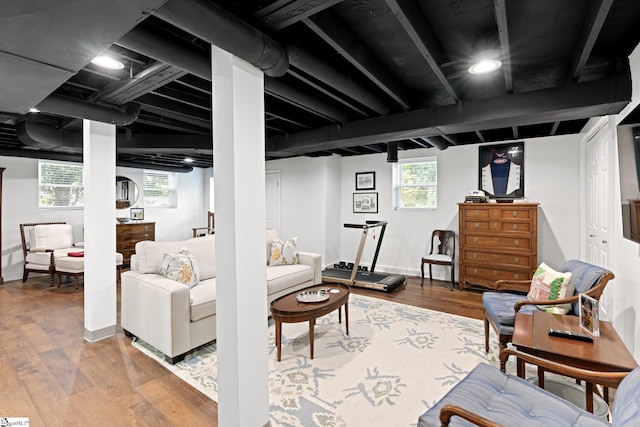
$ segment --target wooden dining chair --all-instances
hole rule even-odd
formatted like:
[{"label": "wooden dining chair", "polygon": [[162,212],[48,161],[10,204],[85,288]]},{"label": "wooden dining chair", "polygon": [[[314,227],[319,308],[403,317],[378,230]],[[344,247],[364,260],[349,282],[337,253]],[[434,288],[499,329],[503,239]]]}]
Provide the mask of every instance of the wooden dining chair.
[{"label": "wooden dining chair", "polygon": [[432,281],[432,264],[438,265],[449,266],[451,267],[451,290],[453,290],[455,279],[455,232],[448,230],[433,230],[431,238],[431,246],[429,255],[422,257],[421,264],[421,274],[422,278],[421,287],[424,283],[424,267],[425,263],[429,265],[429,277]]},{"label": "wooden dining chair", "polygon": [[200,227],[192,228],[193,232],[193,237],[200,237],[211,234],[215,234],[215,217],[214,212],[209,211],[207,217],[208,222],[207,227]]}]

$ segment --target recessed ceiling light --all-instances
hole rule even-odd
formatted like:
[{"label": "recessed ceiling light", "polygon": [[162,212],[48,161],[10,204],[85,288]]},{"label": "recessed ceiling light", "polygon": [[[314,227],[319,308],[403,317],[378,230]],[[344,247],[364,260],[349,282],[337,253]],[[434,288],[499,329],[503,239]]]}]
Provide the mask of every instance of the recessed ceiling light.
[{"label": "recessed ceiling light", "polygon": [[186,163],[190,163],[194,162],[194,159],[190,158],[184,158],[184,160],[182,160]]},{"label": "recessed ceiling light", "polygon": [[502,64],[501,61],[492,59],[486,59],[478,62],[472,65],[469,69],[469,73],[474,74],[484,74],[492,72],[500,68]]},{"label": "recessed ceiling light", "polygon": [[99,55],[91,61],[94,64],[104,68],[118,70],[124,68],[124,64],[120,61],[109,56],[105,55]]},{"label": "recessed ceiling light", "polygon": [[40,111],[40,110],[34,107],[33,107],[29,109],[29,112],[34,113],[39,113]]}]

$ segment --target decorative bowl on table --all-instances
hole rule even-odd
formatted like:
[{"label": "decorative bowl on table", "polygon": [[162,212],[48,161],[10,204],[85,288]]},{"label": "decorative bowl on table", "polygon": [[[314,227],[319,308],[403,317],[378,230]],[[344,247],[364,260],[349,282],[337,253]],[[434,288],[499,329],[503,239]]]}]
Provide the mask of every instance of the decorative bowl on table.
[{"label": "decorative bowl on table", "polygon": [[129,221],[131,219],[128,217],[116,217],[116,220],[121,223],[125,223]]}]

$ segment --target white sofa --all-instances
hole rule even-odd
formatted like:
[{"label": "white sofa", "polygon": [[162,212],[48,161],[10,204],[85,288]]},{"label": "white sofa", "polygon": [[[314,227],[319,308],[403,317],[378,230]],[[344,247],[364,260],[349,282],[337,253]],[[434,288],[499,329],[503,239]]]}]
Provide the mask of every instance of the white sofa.
[{"label": "white sofa", "polygon": [[[195,348],[216,339],[216,285],[215,234],[183,241],[171,242],[141,241],[136,244],[136,252],[131,259],[131,269],[121,275],[121,325],[126,335],[138,337],[163,353],[167,361],[175,363],[183,359],[186,353]],[[267,266],[267,278],[265,286],[268,303],[281,296],[312,285],[321,283],[321,256],[317,254],[298,252],[299,264],[289,265]],[[165,253],[175,253],[185,247],[196,260],[200,274],[200,282],[191,288],[179,282],[167,278],[159,274]],[[272,239],[279,237],[276,230],[267,230],[266,237],[267,261]]]}]

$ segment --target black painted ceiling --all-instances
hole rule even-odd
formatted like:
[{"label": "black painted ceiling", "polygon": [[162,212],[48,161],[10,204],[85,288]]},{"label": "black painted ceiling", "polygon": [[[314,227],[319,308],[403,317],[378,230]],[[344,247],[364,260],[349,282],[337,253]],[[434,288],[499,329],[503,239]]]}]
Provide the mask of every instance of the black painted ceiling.
[{"label": "black painted ceiling", "polygon": [[[418,0],[265,0],[261,1],[203,0],[57,0],[24,0],[20,2],[0,1],[0,155],[81,161],[81,118],[88,118],[118,123],[118,165],[180,170],[212,166],[211,131],[211,95],[209,43],[232,47],[239,56],[255,47],[238,37],[235,28],[247,24],[284,51],[284,68],[265,72],[266,159],[337,154],[346,156],[385,152],[390,142],[401,150],[429,147],[441,149],[459,145],[578,133],[591,117],[618,113],[632,98],[627,57],[640,41],[640,2],[636,0]],[[481,77],[466,72],[476,54],[494,54],[503,64],[502,69]],[[126,63],[123,70],[109,72],[88,62],[100,52],[108,53]],[[182,161],[187,155],[196,161],[189,166]],[[40,113],[29,113],[29,108],[38,106]]]}]

